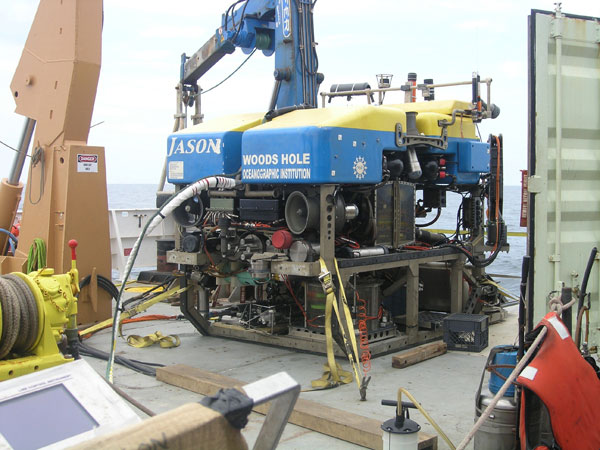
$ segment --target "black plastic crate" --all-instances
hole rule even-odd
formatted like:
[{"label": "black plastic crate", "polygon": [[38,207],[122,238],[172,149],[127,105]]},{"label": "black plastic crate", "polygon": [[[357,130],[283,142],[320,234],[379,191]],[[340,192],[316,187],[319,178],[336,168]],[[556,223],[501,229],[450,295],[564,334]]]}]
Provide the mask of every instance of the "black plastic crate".
[{"label": "black plastic crate", "polygon": [[480,352],[488,346],[488,337],[489,333],[488,324],[488,316],[458,313],[454,313],[444,318],[443,323],[444,336],[443,339],[447,346],[448,350],[452,350],[476,352]]}]

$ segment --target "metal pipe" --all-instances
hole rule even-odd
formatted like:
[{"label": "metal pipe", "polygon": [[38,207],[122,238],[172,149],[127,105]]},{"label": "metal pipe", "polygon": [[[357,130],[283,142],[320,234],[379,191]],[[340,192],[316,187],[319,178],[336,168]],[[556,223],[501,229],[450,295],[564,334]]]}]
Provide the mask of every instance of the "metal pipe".
[{"label": "metal pipe", "polygon": [[18,153],[13,161],[13,165],[8,178],[8,183],[13,186],[17,186],[19,184],[22,172],[29,147],[36,123],[35,119],[26,118],[21,137],[18,148]]},{"label": "metal pipe", "polygon": [[[420,85],[411,86],[405,85],[399,87],[381,88],[356,91],[323,92],[320,93],[323,99],[323,108],[325,105],[325,97],[333,97],[353,95],[364,95],[377,92],[384,92],[405,91],[407,88],[411,90],[421,89]],[[427,88],[433,88],[450,87],[468,85],[472,85],[472,80],[467,81],[445,83],[427,84]],[[479,81],[480,84],[484,84],[491,85],[492,80],[491,78],[487,78]]]},{"label": "metal pipe", "polygon": [[246,185],[245,187],[244,194],[245,196],[250,198],[267,197],[275,197],[279,195],[278,190],[269,190],[251,191],[250,189],[250,185]]},{"label": "metal pipe", "polygon": [[281,80],[275,80],[275,82],[271,99],[267,111],[271,111],[275,109],[276,107],[278,97],[280,90],[281,84]]},{"label": "metal pipe", "polygon": [[160,192],[164,190],[164,188],[166,181],[167,160],[166,157],[164,159],[160,177],[159,176],[159,180],[157,188],[157,192]]},{"label": "metal pipe", "polygon": [[486,81],[487,87],[487,110],[490,115],[491,115],[492,111],[491,94],[491,79],[487,79]]},{"label": "metal pipe", "polygon": [[192,124],[195,125],[203,122],[203,115],[201,112],[201,90],[199,89],[197,93],[194,96],[194,113],[191,117],[192,121]]},{"label": "metal pipe", "polygon": [[555,289],[561,290],[560,271],[560,258],[562,239],[561,240],[562,200],[562,97],[562,34],[561,23],[562,14],[560,8],[560,4],[557,4],[556,12],[556,16],[554,20],[554,36],[556,44],[556,61],[555,104],[555,121],[556,137],[555,170],[556,175],[555,196],[555,249],[553,257],[554,267],[554,279]]},{"label": "metal pipe", "polygon": [[205,288],[202,286],[197,286],[197,299],[198,303],[197,307],[198,311],[204,318],[208,320],[209,316],[209,304],[207,288]]},{"label": "metal pipe", "polygon": [[451,120],[450,121],[444,120],[439,120],[438,122],[438,126],[452,126],[456,122],[456,118],[457,114],[460,114],[462,118],[462,116],[466,116],[468,115],[468,111],[456,109],[455,108],[452,112]]},{"label": "metal pipe", "polygon": [[[167,163],[167,159],[165,156],[163,163],[163,165],[157,188],[157,192],[160,192],[164,190],[164,188],[166,181]],[[180,128],[181,121],[177,113],[175,116],[175,120],[173,128],[173,133],[179,130]]]}]

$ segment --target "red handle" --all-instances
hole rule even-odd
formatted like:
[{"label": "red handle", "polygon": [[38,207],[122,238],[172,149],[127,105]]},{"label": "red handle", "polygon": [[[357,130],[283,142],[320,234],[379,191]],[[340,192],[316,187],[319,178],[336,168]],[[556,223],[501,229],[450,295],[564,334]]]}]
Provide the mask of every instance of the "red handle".
[{"label": "red handle", "polygon": [[73,239],[68,242],[68,245],[71,249],[71,258],[73,261],[76,260],[76,250],[75,250],[78,244],[79,243],[75,240]]}]

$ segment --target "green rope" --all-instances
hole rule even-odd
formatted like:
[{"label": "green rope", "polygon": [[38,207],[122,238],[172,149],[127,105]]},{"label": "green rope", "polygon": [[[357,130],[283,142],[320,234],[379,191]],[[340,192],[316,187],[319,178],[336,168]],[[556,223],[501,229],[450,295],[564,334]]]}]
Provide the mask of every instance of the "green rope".
[{"label": "green rope", "polygon": [[39,238],[35,238],[34,241],[29,250],[28,258],[27,263],[27,273],[37,270],[39,270],[46,267],[46,245],[44,241]]}]

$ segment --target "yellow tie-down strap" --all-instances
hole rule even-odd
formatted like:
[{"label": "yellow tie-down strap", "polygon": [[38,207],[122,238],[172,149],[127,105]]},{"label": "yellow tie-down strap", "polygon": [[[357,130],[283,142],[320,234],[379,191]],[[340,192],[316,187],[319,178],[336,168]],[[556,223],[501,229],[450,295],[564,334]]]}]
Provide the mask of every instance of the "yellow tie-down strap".
[{"label": "yellow tie-down strap", "polygon": [[180,344],[180,338],[176,335],[163,335],[160,331],[156,331],[156,332],[145,336],[131,335],[127,337],[127,342],[130,346],[138,348],[148,347],[153,345],[158,342],[161,348],[169,348],[178,347]]},{"label": "yellow tie-down strap", "polygon": [[[358,366],[358,352],[353,324],[350,310],[348,306],[344,289],[342,283],[340,282],[340,291],[344,313],[344,317],[348,328],[348,336],[342,322],[338,306],[337,300],[334,293],[332,277],[323,259],[320,258],[321,273],[319,279],[326,295],[325,322],[325,327],[327,358],[327,363],[324,367],[324,372],[321,378],[312,381],[312,388],[328,388],[337,386],[340,384],[346,384],[352,382],[352,377],[351,373],[343,371],[339,365],[335,361],[333,346],[332,323],[332,310],[334,311],[341,331],[343,340],[348,358],[353,370],[359,391],[361,390],[361,384]],[[337,274],[340,280],[339,271],[337,260],[334,260]]]},{"label": "yellow tie-down strap", "polygon": [[[185,288],[174,287],[133,307],[122,312],[120,316],[119,331],[123,320],[133,317],[141,312],[145,311],[153,305],[169,298],[180,294],[188,290],[190,286],[183,287]],[[93,333],[102,329],[113,325],[113,317],[105,320],[86,329],[79,332],[80,336],[84,336],[88,334]]]}]

